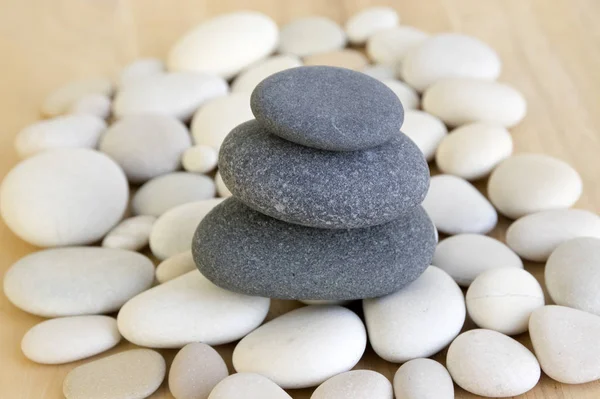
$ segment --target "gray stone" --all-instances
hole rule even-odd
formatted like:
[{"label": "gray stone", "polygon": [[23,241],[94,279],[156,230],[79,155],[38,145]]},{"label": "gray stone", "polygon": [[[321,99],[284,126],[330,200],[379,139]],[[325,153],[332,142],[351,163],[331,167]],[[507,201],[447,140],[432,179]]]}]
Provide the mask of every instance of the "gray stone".
[{"label": "gray stone", "polygon": [[251,108],[257,119],[272,133],[296,143],[320,149],[338,151],[349,151],[369,148],[380,145],[388,141],[397,134],[402,124],[404,114],[402,105],[396,95],[380,81],[361,73],[342,68],[325,66],[307,66],[289,69],[275,74],[262,81],[252,93]]},{"label": "gray stone", "polygon": [[286,223],[254,211],[232,196],[213,209],[201,222],[193,239],[192,250],[195,261],[201,273],[215,284],[223,288],[244,294],[274,298],[296,299],[348,300],[383,296],[396,291],[418,278],[429,265],[435,248],[434,226],[422,208],[416,207],[405,215],[389,223],[362,229],[318,229]]},{"label": "gray stone", "polygon": [[299,145],[270,134],[255,120],[240,125],[229,134],[222,145],[219,160],[219,168],[223,181],[233,195],[255,210],[286,222],[321,228],[358,228],[381,224],[397,218],[422,202],[429,187],[429,173],[427,163],[417,146],[406,136],[397,131],[392,139],[384,145],[362,151],[340,152],[320,150]]}]

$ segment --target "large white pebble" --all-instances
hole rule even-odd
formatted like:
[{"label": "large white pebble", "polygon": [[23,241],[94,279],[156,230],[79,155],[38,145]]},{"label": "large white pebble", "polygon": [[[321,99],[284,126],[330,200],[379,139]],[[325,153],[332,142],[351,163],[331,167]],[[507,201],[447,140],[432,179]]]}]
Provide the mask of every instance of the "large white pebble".
[{"label": "large white pebble", "polygon": [[215,181],[217,193],[218,193],[219,197],[226,198],[232,196],[232,195],[231,191],[227,188],[224,182],[220,173],[221,172],[217,172],[215,176]]},{"label": "large white pebble", "polygon": [[197,73],[185,72],[178,72],[153,75],[125,86],[117,94],[113,102],[113,113],[118,119],[128,115],[155,113],[167,115],[183,120],[189,119],[198,108],[210,99],[226,95],[228,91],[227,81],[215,76]]},{"label": "large white pebble", "polygon": [[476,234],[460,234],[455,236],[447,238],[438,243],[433,257],[432,264],[446,271],[459,285],[468,287],[478,275],[490,269],[502,267],[509,267],[523,269],[523,264],[521,259],[504,244],[496,239],[487,236]]},{"label": "large white pebble", "polygon": [[253,373],[236,373],[222,380],[212,391],[208,399],[293,399],[287,393],[276,384],[267,378],[259,374]]},{"label": "large white pebble", "polygon": [[506,241],[508,246],[520,256],[525,259],[538,262],[545,262],[553,251],[562,243],[568,240],[579,237],[591,237],[600,238],[600,217],[590,211],[578,209],[561,209],[540,212],[526,215],[512,223],[506,232]]},{"label": "large white pebble", "polygon": [[429,190],[422,205],[438,230],[443,233],[451,235],[455,234],[470,233],[484,234],[490,231],[497,225],[497,212],[490,203],[472,184],[461,178],[450,175],[438,175],[431,178]]},{"label": "large white pebble", "polygon": [[184,172],[175,172],[156,177],[144,184],[134,195],[132,201],[132,207],[134,214],[160,216],[169,210],[181,205],[192,202],[213,198],[216,193],[216,189],[215,184],[212,179],[207,176],[199,174]]},{"label": "large white pebble", "polygon": [[489,397],[505,397],[521,395],[530,390],[537,384],[541,374],[540,367],[536,358],[528,349],[516,340],[495,331],[483,329],[478,329],[465,332],[456,338],[449,347],[446,360],[447,367],[455,383],[465,390],[474,394]]},{"label": "large white pebble", "polygon": [[73,247],[40,251],[26,256],[11,266],[4,278],[4,292],[9,300],[16,306],[30,313],[45,317],[56,317],[108,313],[116,311],[128,300],[151,286],[154,278],[154,266],[148,258],[135,252],[114,249],[94,247]]},{"label": "large white pebble", "polygon": [[122,249],[133,251],[137,251],[145,247],[149,243],[149,239],[152,228],[156,220],[156,217],[148,215],[140,215],[125,219],[109,232],[104,238],[102,242],[102,247]]},{"label": "large white pebble", "polygon": [[68,111],[71,114],[77,114],[92,115],[102,119],[106,119],[109,117],[111,110],[111,99],[106,95],[102,94],[92,93],[81,97],[81,98],[72,104]]},{"label": "large white pebble", "polygon": [[222,15],[209,19],[191,30],[176,42],[169,52],[167,64],[170,71],[192,71],[216,75],[228,79],[232,77],[248,66],[270,54],[275,49],[278,39],[278,29],[276,23],[266,15],[258,12],[248,11],[242,11]]},{"label": "large white pebble", "polygon": [[218,152],[212,147],[204,145],[197,145],[187,149],[182,156],[181,162],[184,169],[189,172],[198,173],[207,173],[214,169],[217,165],[218,159]]},{"label": "large white pebble", "polygon": [[159,259],[163,260],[172,256],[191,250],[192,239],[197,228],[202,219],[217,205],[224,200],[221,198],[215,198],[206,200],[198,201],[178,206],[166,212],[160,217],[156,221],[151,232],[150,239],[150,247],[154,255]]},{"label": "large white pebble", "polygon": [[516,335],[527,331],[530,314],[537,308],[544,306],[544,294],[540,285],[532,275],[523,269],[511,267],[502,267],[488,270],[476,277],[469,287],[466,296],[466,303],[469,316],[479,327],[497,331],[507,335]]},{"label": "large white pebble", "polygon": [[411,109],[415,109],[419,107],[419,97],[415,90],[409,86],[402,82],[398,80],[392,79],[387,79],[382,81],[389,88],[393,91],[401,102],[404,109],[406,110]]},{"label": "large white pebble", "polygon": [[376,33],[369,37],[366,46],[366,51],[370,59],[375,63],[397,66],[413,48],[421,43],[428,38],[428,34],[416,28],[408,26],[399,26],[383,30]]},{"label": "large white pebble", "polygon": [[376,353],[387,361],[399,363],[417,358],[431,356],[443,349],[458,335],[464,323],[466,314],[464,298],[461,290],[447,273],[436,267],[429,267],[419,278],[406,287],[395,293],[383,297],[363,300],[363,308],[371,345]]},{"label": "large white pebble", "polygon": [[371,7],[364,9],[350,17],[345,24],[345,30],[350,43],[356,45],[362,45],[373,35],[378,32],[386,29],[396,27],[399,22],[399,17],[396,11],[389,7],[383,7]]},{"label": "large white pebble", "polygon": [[270,321],[249,334],[238,343],[233,354],[233,365],[238,372],[251,372],[258,373],[267,377],[283,388],[304,388],[318,385],[334,375],[350,370],[357,364],[365,350],[367,337],[364,325],[358,316],[348,309],[337,306],[307,306],[287,313]]},{"label": "large white pebble", "polygon": [[393,389],[391,384],[386,377],[377,372],[369,370],[354,370],[339,374],[327,380],[318,387],[311,396],[311,399],[393,399]]},{"label": "large white pebble", "polygon": [[600,238],[580,237],[572,239],[561,244],[554,250],[548,259],[545,269],[545,277],[546,287],[551,297],[556,304],[571,307],[595,314],[600,316],[600,296],[597,289],[600,285]]},{"label": "large white pebble", "polygon": [[95,116],[89,115],[68,115],[40,121],[26,127],[18,133],[15,139],[15,148],[20,158],[25,158],[43,151],[62,148],[95,148],[101,135],[106,128],[106,123],[101,119]]},{"label": "large white pebble", "polygon": [[164,73],[165,70],[165,66],[162,60],[154,58],[145,58],[136,60],[125,66],[120,73],[118,81],[120,87],[142,80],[150,76],[158,75]]},{"label": "large white pebble", "polygon": [[396,79],[396,73],[394,65],[382,64],[375,64],[373,65],[369,65],[362,70],[361,72],[365,74],[374,78],[382,81],[386,79]]},{"label": "large white pebble", "polygon": [[446,368],[439,363],[431,359],[425,358],[421,358],[408,361],[399,368],[394,377],[393,383],[396,399],[454,399],[454,387],[453,382]]},{"label": "large white pebble", "polygon": [[254,119],[250,106],[250,92],[241,92],[232,94],[209,101],[195,113],[191,123],[191,132],[193,136],[195,144],[209,146],[218,151],[223,141],[233,128],[246,121]]},{"label": "large white pebble", "polygon": [[486,176],[502,161],[510,156],[513,150],[513,144],[511,135],[505,128],[484,123],[473,123],[455,129],[440,142],[436,154],[436,163],[441,172],[461,177],[467,180],[476,180]]},{"label": "large white pebble", "polygon": [[115,318],[99,315],[88,315],[59,318],[47,320],[35,325],[24,336],[21,342],[21,349],[26,357],[35,362],[45,364],[59,364],[71,362],[90,357],[103,352],[117,345],[121,339]]},{"label": "large white pebble", "polygon": [[242,92],[252,92],[257,85],[263,80],[273,74],[291,68],[302,66],[302,62],[298,57],[291,55],[274,55],[252,65],[238,75],[231,84],[231,90],[233,93]]},{"label": "large white pebble", "polygon": [[581,178],[575,169],[565,162],[556,158],[541,154],[517,154],[500,163],[490,176],[488,183],[488,196],[499,212],[510,218],[516,219],[525,215],[542,211],[568,208],[575,204],[581,195],[583,186]]},{"label": "large white pebble", "polygon": [[61,149],[40,153],[17,164],[5,177],[0,188],[0,212],[5,222],[12,231],[22,239],[37,246],[46,247],[87,244],[99,240],[120,221],[127,205],[129,190],[126,178],[120,167],[106,155],[89,149]]},{"label": "large white pebble", "polygon": [[112,92],[113,88],[112,82],[106,78],[91,78],[72,81],[60,87],[51,93],[43,102],[41,111],[45,115],[51,117],[60,115],[66,113],[71,107],[71,106],[81,98],[89,94],[100,94],[110,96]]},{"label": "large white pebble", "polygon": [[438,118],[432,115],[422,111],[414,109],[406,109],[404,116],[404,121],[400,130],[414,141],[429,162],[433,159],[439,144],[448,133],[447,129],[443,122]]},{"label": "large white pebble", "polygon": [[121,309],[118,315],[118,326],[121,333],[127,340],[137,345],[158,348],[177,348],[193,342],[201,342],[211,345],[220,345],[238,340],[260,325],[269,311],[270,299],[243,295],[228,291],[216,286],[197,271],[192,271],[140,294],[128,301]]},{"label": "large white pebble", "polygon": [[171,256],[160,263],[156,269],[156,280],[161,284],[187,273],[196,269],[196,265],[190,250]]},{"label": "large white pebble", "polygon": [[540,308],[532,313],[529,322],[529,332],[535,353],[544,372],[551,378],[559,382],[567,384],[578,384],[590,382],[600,379],[600,317],[583,311],[567,307],[551,305]]},{"label": "large white pebble", "polygon": [[346,43],[346,35],[342,28],[335,22],[329,18],[318,16],[311,16],[297,19],[283,26],[280,33],[280,39],[278,49],[278,53],[294,55],[301,57],[337,50],[343,48]]}]

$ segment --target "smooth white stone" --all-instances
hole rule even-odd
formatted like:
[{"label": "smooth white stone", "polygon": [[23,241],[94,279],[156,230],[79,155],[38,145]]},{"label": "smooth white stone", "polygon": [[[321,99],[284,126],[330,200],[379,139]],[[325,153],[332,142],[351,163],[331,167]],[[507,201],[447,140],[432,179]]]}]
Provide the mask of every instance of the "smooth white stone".
[{"label": "smooth white stone", "polygon": [[196,145],[204,145],[209,146],[218,151],[223,141],[233,128],[246,121],[255,119],[250,107],[250,92],[241,92],[232,94],[209,101],[195,113],[191,123],[191,132]]},{"label": "smooth white stone", "polygon": [[276,384],[267,378],[259,374],[253,373],[236,373],[222,380],[213,390],[207,399],[293,399],[287,393]]},{"label": "smooth white stone", "polygon": [[138,253],[115,249],[92,247],[72,247],[39,251],[24,257],[11,266],[4,278],[4,291],[7,297],[14,305],[27,312],[44,317],[56,317],[108,313],[116,311],[129,299],[150,287],[154,278],[154,266],[148,258]]},{"label": "smooth white stone", "polygon": [[472,184],[461,178],[450,175],[436,175],[430,179],[430,188],[422,205],[439,231],[448,235],[468,233],[484,234],[490,231],[497,225],[497,214],[494,208],[490,203]]},{"label": "smooth white stone", "polygon": [[216,189],[219,197],[224,198],[226,198],[232,196],[232,195],[231,191],[227,188],[221,176],[220,172],[216,172],[215,179]]},{"label": "smooth white stone", "polygon": [[404,116],[404,122],[400,130],[415,142],[428,161],[433,159],[439,144],[448,133],[447,129],[443,122],[437,117],[420,110],[412,109],[406,109]]},{"label": "smooth white stone", "polygon": [[552,379],[565,384],[578,384],[590,382],[600,379],[600,317],[583,311],[566,307],[553,305],[540,308],[533,312],[529,321],[529,332],[535,353],[544,372]]},{"label": "smooth white stone", "polygon": [[186,171],[196,173],[207,173],[213,170],[217,166],[218,158],[218,152],[212,147],[204,145],[196,145],[188,149],[183,153],[181,161],[183,167]]},{"label": "smooth white stone", "polygon": [[239,74],[234,80],[231,85],[231,89],[232,93],[243,92],[247,92],[251,93],[260,82],[271,75],[278,72],[292,68],[302,66],[302,62],[298,57],[290,55],[275,55],[262,60],[255,64],[250,66]]},{"label": "smooth white stone", "polygon": [[43,151],[64,148],[87,148],[92,149],[96,148],[99,138],[106,128],[106,123],[101,119],[95,116],[89,115],[67,115],[57,117],[52,119],[39,121],[22,129],[17,135],[15,139],[15,148],[20,158],[24,158],[29,157]]},{"label": "smooth white stone", "polygon": [[126,177],[118,165],[104,154],[88,149],[59,149],[40,153],[17,164],[5,177],[0,188],[0,212],[7,226],[20,238],[34,245],[44,247],[91,244],[100,239],[120,221],[127,205],[129,193]]},{"label": "smooth white stone", "polygon": [[458,126],[475,122],[484,122],[505,127],[512,127],[518,124],[525,116],[527,109],[527,103],[522,94],[514,88],[503,83],[464,78],[447,78],[439,81],[428,88],[424,93],[422,99],[422,106],[425,111],[437,116],[450,126]]},{"label": "smooth white stone", "polygon": [[113,113],[116,118],[120,118],[130,115],[153,113],[163,114],[183,120],[189,119],[199,107],[209,100],[226,95],[228,91],[228,86],[225,80],[215,76],[198,73],[186,72],[177,72],[173,73],[157,74],[127,85],[117,92],[113,102]]},{"label": "smooth white stone", "polygon": [[420,358],[408,361],[399,368],[394,377],[393,383],[396,399],[454,399],[454,387],[453,382],[446,368],[436,361],[426,358]]},{"label": "smooth white stone", "polygon": [[266,15],[258,12],[250,11],[240,11],[217,16],[201,23],[179,39],[169,52],[167,64],[170,71],[191,71],[220,76],[226,79],[231,78],[245,68],[273,52],[277,44],[278,38],[278,29],[276,23]]},{"label": "smooth white stone", "polygon": [[132,62],[123,68],[119,75],[119,87],[124,87],[124,86],[144,79],[150,76],[158,75],[165,72],[165,66],[162,60],[155,58],[145,58],[143,59],[139,59]]},{"label": "smooth white stone", "polygon": [[578,209],[562,209],[539,212],[524,216],[512,223],[506,232],[506,241],[508,246],[522,258],[537,262],[545,262],[553,251],[562,243],[571,239],[579,237],[591,237],[600,238],[600,217],[590,211]]},{"label": "smooth white stone", "polygon": [[377,32],[368,39],[366,46],[366,51],[368,56],[374,63],[392,65],[396,66],[401,63],[410,50],[421,43],[428,38],[428,34],[416,28],[408,26],[399,26]]},{"label": "smooth white stone", "polygon": [[269,311],[270,299],[243,295],[228,291],[216,286],[204,277],[199,271],[195,270],[155,287],[136,296],[127,302],[121,309],[117,317],[119,330],[125,339],[137,345],[156,348],[177,348],[193,342],[200,342],[210,345],[219,345],[235,341],[243,337],[260,325]]},{"label": "smooth white stone", "polygon": [[438,147],[436,154],[436,163],[441,172],[461,177],[467,180],[476,180],[486,176],[502,161],[512,155],[513,145],[511,134],[505,128],[484,123],[473,123],[456,128],[443,138]]},{"label": "smooth white stone", "polygon": [[196,266],[190,249],[190,251],[183,252],[172,256],[166,259],[159,264],[156,269],[156,280],[161,284],[187,273],[196,269]]},{"label": "smooth white stone", "polygon": [[102,246],[108,248],[115,248],[133,251],[137,251],[148,245],[151,231],[153,226],[156,221],[156,217],[148,215],[140,215],[125,219],[109,232],[102,241]]},{"label": "smooth white stone", "polygon": [[224,200],[221,198],[215,198],[190,203],[178,206],[166,212],[158,218],[153,227],[150,237],[150,247],[154,256],[161,260],[165,259],[183,252],[191,250],[192,238],[201,220],[217,205]]},{"label": "smooth white stone", "polygon": [[369,38],[379,31],[395,27],[399,24],[399,17],[397,13],[392,7],[371,7],[364,9],[350,17],[345,24],[345,31],[350,43],[356,45],[362,45],[366,43]]},{"label": "smooth white stone", "polygon": [[505,267],[523,269],[523,264],[520,258],[503,243],[491,237],[477,234],[460,234],[455,236],[444,239],[437,245],[432,262],[432,264],[447,272],[459,285],[467,287],[472,283],[474,279],[482,273],[490,269]]},{"label": "smooth white stone", "polygon": [[329,18],[318,16],[312,16],[296,19],[282,27],[280,33],[280,39],[278,49],[278,53],[293,55],[300,57],[342,49],[346,44],[346,35],[342,28],[335,22]]},{"label": "smooth white stone", "polygon": [[416,91],[409,86],[399,80],[391,79],[389,80],[388,79],[381,81],[389,88],[394,92],[401,102],[405,110],[414,109],[418,109],[420,100],[419,96]]},{"label": "smooth white stone", "polygon": [[381,81],[388,79],[395,79],[396,77],[395,67],[393,65],[381,64],[376,64],[372,65],[369,65],[362,70],[361,72],[372,77]]},{"label": "smooth white stone", "polygon": [[216,188],[215,184],[211,178],[207,176],[199,174],[184,172],[175,172],[156,177],[144,184],[134,195],[132,201],[132,209],[134,214],[139,215],[147,215],[160,216],[171,209],[184,204],[213,198],[216,193]]},{"label": "smooth white stone", "polygon": [[393,391],[392,386],[386,377],[377,372],[369,370],[354,370],[339,374],[327,380],[318,387],[311,396],[311,399],[393,399]]},{"label": "smooth white stone", "polygon": [[302,388],[316,386],[333,376],[353,368],[360,359],[365,350],[367,337],[364,325],[358,316],[348,309],[337,306],[307,306],[287,313],[270,321],[249,334],[238,343],[233,354],[233,364],[237,372],[256,372],[269,378],[284,389]]},{"label": "smooth white stone", "polygon": [[[466,303],[469,316],[479,327],[497,331],[507,335],[516,335],[527,331],[530,314],[536,309],[545,305],[544,296],[542,288],[536,279],[529,273],[523,269],[512,267],[503,267],[488,270],[478,275],[470,285],[466,295]],[[493,253],[488,255],[492,257]]]},{"label": "smooth white stone", "polygon": [[429,267],[419,278],[406,287],[395,293],[383,297],[363,300],[363,308],[371,345],[376,353],[385,360],[397,363],[405,362],[412,359],[431,356],[443,349],[458,335],[465,321],[466,311],[464,298],[461,290],[447,273],[436,267]]},{"label": "smooth white stone", "polygon": [[92,93],[81,97],[81,98],[72,104],[68,111],[71,114],[75,114],[92,115],[102,119],[107,119],[110,115],[112,103],[110,98],[106,95],[102,94]]},{"label": "smooth white stone", "polygon": [[517,341],[507,336],[492,330],[477,329],[465,332],[456,338],[449,347],[446,360],[447,367],[455,383],[467,391],[477,395],[488,397],[505,397],[521,395],[533,388],[539,380],[541,372],[537,359],[528,349]]},{"label": "smooth white stone", "polygon": [[581,178],[575,169],[565,162],[556,158],[541,154],[517,154],[500,163],[492,173],[488,182],[488,196],[499,212],[510,218],[515,219],[533,213],[543,211],[568,208],[575,204],[581,195],[583,186]]},{"label": "smooth white stone", "polygon": [[58,364],[67,363],[90,357],[103,352],[117,345],[121,339],[115,318],[99,315],[90,316],[78,316],[50,319],[37,324],[26,332],[21,342],[21,349],[26,357],[35,362],[45,364]]},{"label": "smooth white stone", "polygon": [[561,244],[554,250],[548,259],[545,269],[545,279],[546,287],[550,296],[557,305],[567,306],[585,311],[600,316],[600,296],[597,289],[600,285],[600,239],[589,237],[580,237],[572,239]]},{"label": "smooth white stone", "polygon": [[113,90],[113,84],[108,78],[90,78],[86,79],[72,81],[60,87],[51,93],[44,101],[42,105],[41,112],[48,117],[54,117],[66,113],[73,104],[83,97],[89,94],[101,94],[106,96],[110,96]]}]

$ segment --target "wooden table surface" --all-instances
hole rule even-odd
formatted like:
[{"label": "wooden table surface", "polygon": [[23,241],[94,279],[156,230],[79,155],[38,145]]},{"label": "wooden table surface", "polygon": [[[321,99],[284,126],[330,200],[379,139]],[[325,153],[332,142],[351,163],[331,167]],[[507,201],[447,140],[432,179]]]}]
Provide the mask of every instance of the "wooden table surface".
[{"label": "wooden table surface", "polygon": [[[450,31],[464,32],[479,37],[498,51],[504,63],[501,80],[516,86],[528,100],[528,115],[520,125],[512,130],[516,151],[545,153],[566,160],[578,170],[584,180],[584,193],[576,207],[600,212],[600,63],[600,0],[429,0],[425,1],[323,0],[284,1],[280,0],[137,0],[0,0],[0,177],[4,176],[17,159],[12,146],[14,136],[21,128],[37,119],[39,107],[45,95],[61,84],[77,77],[114,76],[122,66],[140,56],[165,56],[169,47],[179,36],[204,18],[220,13],[241,9],[255,9],[266,13],[281,23],[306,15],[324,15],[341,22],[358,10],[371,5],[390,5],[399,11],[402,23],[415,26],[431,33]],[[24,333],[41,319],[18,310],[0,293],[0,399],[62,398],[62,381],[67,372],[82,362],[60,366],[41,366],[28,361],[20,352],[20,341]],[[575,386],[562,385],[543,376],[537,387],[520,398],[573,399],[600,398],[600,382]],[[19,240],[0,221],[0,271],[2,275],[12,263],[35,248]],[[391,379],[399,366],[381,360],[370,349],[357,367],[377,370]],[[269,318],[300,305],[291,301],[274,301]],[[503,219],[492,235],[502,240],[508,221]],[[543,264],[526,264],[538,279],[543,275]],[[151,398],[171,398],[166,383]],[[312,390],[290,392],[295,399],[308,399]],[[233,344],[217,348],[230,361]],[[458,388],[456,398],[476,397]],[[516,338],[531,348],[527,333]],[[169,362],[175,351],[163,351]],[[122,344],[111,353],[133,346]],[[443,362],[443,352],[435,358]],[[485,181],[477,185],[484,189]]]}]

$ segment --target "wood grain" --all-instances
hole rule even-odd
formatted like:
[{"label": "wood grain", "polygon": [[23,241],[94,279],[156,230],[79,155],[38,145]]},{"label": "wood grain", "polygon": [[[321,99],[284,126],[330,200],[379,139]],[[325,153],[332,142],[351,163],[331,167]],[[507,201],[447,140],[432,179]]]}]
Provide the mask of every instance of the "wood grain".
[{"label": "wood grain", "polygon": [[[17,131],[37,119],[41,100],[55,87],[77,77],[114,76],[123,65],[139,56],[164,56],[172,43],[189,28],[209,16],[239,9],[254,9],[267,13],[282,24],[302,15],[324,15],[341,22],[358,10],[373,4],[392,6],[399,11],[403,23],[415,26],[431,33],[447,31],[464,32],[481,38],[498,51],[504,63],[501,80],[514,85],[524,93],[529,103],[528,117],[512,131],[517,151],[544,153],[561,158],[573,165],[582,176],[585,188],[577,207],[600,212],[600,160],[600,24],[600,2],[593,0],[433,0],[426,1],[318,0],[291,1],[271,0],[102,0],[0,0],[0,138],[0,177],[17,161],[11,144]],[[42,319],[15,309],[2,293],[0,297],[0,398],[17,399],[62,398],[61,385],[66,373],[81,362],[62,366],[40,366],[29,361],[19,352],[20,340],[26,330]],[[590,399],[600,397],[600,382],[571,386],[557,383],[544,376],[536,388],[521,397],[531,399]],[[0,273],[4,273],[12,263],[35,248],[19,240],[0,221]],[[357,368],[376,369],[391,379],[398,366],[381,360],[369,349]],[[298,306],[297,302],[277,301],[272,305],[271,317]],[[539,280],[543,274],[543,265],[530,263],[526,266]],[[509,221],[502,220],[492,236],[502,239]],[[172,398],[164,384],[151,398]],[[311,390],[290,392],[295,399],[309,399]],[[234,345],[226,345],[218,349],[229,361]],[[517,338],[531,348],[527,333]],[[458,389],[457,398],[476,397]],[[175,351],[162,351],[170,361]],[[123,344],[110,353],[133,346]],[[479,186],[484,192],[485,182],[480,182]],[[435,358],[443,361],[443,352]]]}]

